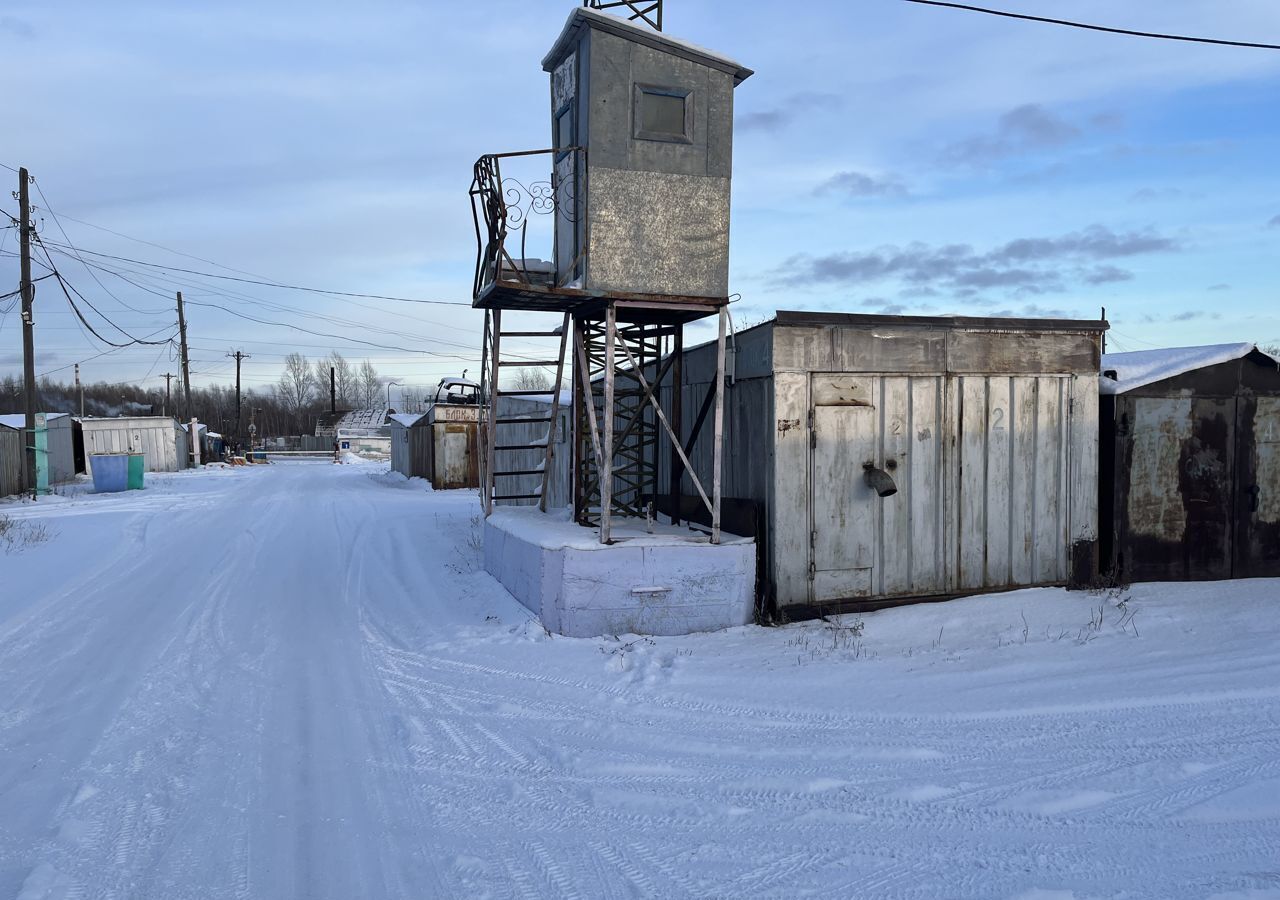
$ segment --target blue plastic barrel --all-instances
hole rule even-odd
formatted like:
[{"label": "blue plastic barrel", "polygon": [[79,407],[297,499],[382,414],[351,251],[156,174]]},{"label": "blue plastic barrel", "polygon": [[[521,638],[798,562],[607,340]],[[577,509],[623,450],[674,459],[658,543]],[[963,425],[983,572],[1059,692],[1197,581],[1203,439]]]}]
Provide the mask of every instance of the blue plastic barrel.
[{"label": "blue plastic barrel", "polygon": [[95,493],[122,492],[128,490],[129,454],[90,454],[90,461]]}]

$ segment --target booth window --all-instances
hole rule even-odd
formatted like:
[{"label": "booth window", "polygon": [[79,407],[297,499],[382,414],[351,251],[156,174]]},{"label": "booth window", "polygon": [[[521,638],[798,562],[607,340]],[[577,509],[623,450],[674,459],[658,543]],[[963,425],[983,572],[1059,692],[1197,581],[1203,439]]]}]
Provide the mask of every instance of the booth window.
[{"label": "booth window", "polygon": [[637,139],[688,143],[692,142],[693,128],[693,113],[692,92],[688,90],[637,84],[635,88],[635,126],[634,135]]}]

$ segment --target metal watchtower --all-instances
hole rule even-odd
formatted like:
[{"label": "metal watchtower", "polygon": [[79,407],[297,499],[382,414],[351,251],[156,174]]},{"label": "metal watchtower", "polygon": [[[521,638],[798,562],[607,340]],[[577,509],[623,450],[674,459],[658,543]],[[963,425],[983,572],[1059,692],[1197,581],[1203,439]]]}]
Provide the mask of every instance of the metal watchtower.
[{"label": "metal watchtower", "polygon": [[[498,398],[547,391],[506,389],[501,377],[523,366],[554,367],[556,378],[547,428],[555,427],[567,355],[571,366],[574,433],[572,469],[574,517],[581,525],[599,525],[601,541],[608,543],[613,517],[650,517],[664,486],[658,484],[658,453],[664,431],[670,444],[672,480],[666,487],[677,503],[683,470],[711,514],[713,542],[719,540],[720,486],[734,88],[753,73],[731,59],[661,34],[661,4],[652,0],[589,0],[573,12],[542,64],[550,77],[551,148],[543,150],[490,154],[476,161],[471,191],[478,247],[473,306],[485,309],[484,376],[490,403],[484,438],[482,486],[486,515],[496,503],[538,501],[546,509],[546,473],[554,463],[550,433],[545,443],[540,492],[511,491],[512,479],[538,474],[538,469],[504,467],[506,455],[544,445],[506,442]],[[681,359],[685,324],[718,314],[718,375],[692,430],[693,410],[681,410]],[[714,403],[712,478],[706,484],[688,467],[688,445]],[[541,331],[503,330],[503,314],[517,311],[559,313],[560,328]],[[557,359],[532,360],[511,354],[504,338],[559,338]],[[531,182],[504,175],[503,168],[528,163],[530,157],[547,157],[550,180]],[[539,241],[536,220],[550,231],[545,259],[530,255],[529,240]],[[600,11],[625,6],[628,19]]]}]

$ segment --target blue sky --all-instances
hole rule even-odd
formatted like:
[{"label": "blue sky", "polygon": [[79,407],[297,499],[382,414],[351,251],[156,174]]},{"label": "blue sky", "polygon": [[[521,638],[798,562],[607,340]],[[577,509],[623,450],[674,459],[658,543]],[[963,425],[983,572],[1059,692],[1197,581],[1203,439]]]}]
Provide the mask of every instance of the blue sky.
[{"label": "blue sky", "polygon": [[[1280,341],[1277,258],[1280,235],[1280,53],[1112,36],[886,0],[795,3],[667,0],[667,32],[732,55],[757,72],[737,90],[731,279],[738,321],[757,321],[779,308],[876,312],[1094,316],[1107,307],[1113,350],[1241,340]],[[0,8],[0,47],[11,89],[0,163],[29,167],[75,245],[106,254],[234,274],[69,220],[74,218],[269,279],[339,290],[468,301],[475,247],[466,193],[473,161],[483,153],[547,145],[547,82],[538,64],[574,4],[568,0],[494,0],[484,3],[112,3],[6,0]],[[181,285],[188,298],[335,335],[332,339],[249,322],[207,305],[189,309],[196,382],[229,380],[229,348],[247,351],[246,383],[260,388],[275,380],[284,353],[367,355],[384,375],[419,384],[477,367],[480,315],[466,308],[330,298],[176,275],[142,282],[163,293]],[[1140,29],[1279,43],[1280,11],[1271,0],[1200,0],[1139,4],[1006,0],[1003,8]],[[37,298],[38,373],[83,360],[86,380],[149,380],[176,369],[165,348],[137,348],[88,359],[104,349],[81,333],[54,282],[46,281]],[[65,277],[114,320],[135,335],[165,327],[164,300],[98,271],[109,297],[78,262],[57,258]],[[21,345],[16,312],[0,321],[0,374],[19,371]],[[16,261],[0,255],[0,285],[17,285]],[[356,338],[416,352],[361,347]],[[47,214],[41,233],[62,239]],[[10,229],[0,253],[16,249]]]}]

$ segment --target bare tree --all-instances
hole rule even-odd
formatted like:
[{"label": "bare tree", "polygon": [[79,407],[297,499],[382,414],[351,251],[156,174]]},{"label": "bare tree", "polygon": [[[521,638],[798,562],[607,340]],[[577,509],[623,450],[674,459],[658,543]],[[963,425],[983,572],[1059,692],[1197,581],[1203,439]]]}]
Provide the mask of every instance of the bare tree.
[{"label": "bare tree", "polygon": [[357,373],[341,354],[333,350],[328,356],[316,361],[314,378],[317,386],[317,397],[328,397],[330,389],[330,367],[333,371],[333,385],[337,405],[341,408],[349,408],[359,400],[358,380]]},{"label": "bare tree", "polygon": [[356,374],[358,387],[357,392],[361,405],[365,408],[371,408],[379,403],[382,387],[382,381],[373,365],[366,359],[361,364]]},{"label": "bare tree", "polygon": [[276,387],[277,394],[282,405],[289,414],[296,419],[300,419],[310,404],[314,395],[314,383],[312,379],[310,366],[305,356],[295,352],[285,357],[284,370]]},{"label": "bare tree", "polygon": [[543,371],[539,369],[522,368],[516,376],[511,380],[511,387],[515,390],[551,390],[551,378]]}]

